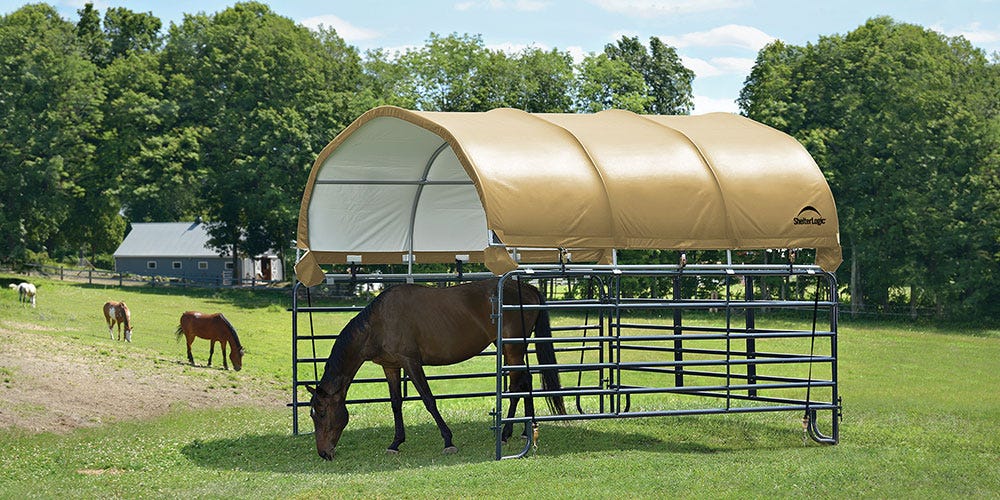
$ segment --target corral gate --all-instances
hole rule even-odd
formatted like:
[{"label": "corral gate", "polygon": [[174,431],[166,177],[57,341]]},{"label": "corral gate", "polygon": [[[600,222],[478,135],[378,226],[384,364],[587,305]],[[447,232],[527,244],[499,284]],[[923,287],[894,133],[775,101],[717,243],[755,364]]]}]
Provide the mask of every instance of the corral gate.
[{"label": "corral gate", "polygon": [[[506,366],[495,348],[481,354],[495,359],[497,369],[471,373],[428,373],[437,399],[489,398],[496,439],[496,459],[525,456],[533,443],[528,425],[549,421],[788,411],[803,413],[803,430],[816,442],[832,444],[839,442],[840,401],[837,380],[837,286],[834,276],[814,266],[784,265],[593,266],[522,266],[500,278],[528,280],[553,295],[574,284],[579,296],[571,299],[549,299],[545,304],[522,309],[545,309],[558,318],[551,341],[555,344],[563,386],[559,393],[567,399],[570,415],[505,416],[510,398],[551,395],[537,388],[530,393],[513,393],[506,387],[506,375],[515,369],[537,373],[547,365]],[[298,434],[300,411],[309,405],[300,387],[318,382],[329,348],[317,347],[317,341],[328,345],[337,335],[315,332],[312,313],[359,310],[355,307],[312,306],[307,288],[304,306],[301,285],[296,284],[292,310],[292,388],[293,433]],[[434,284],[492,277],[489,273],[472,274],[396,275],[327,275],[328,282],[390,283],[406,281]],[[527,440],[523,451],[504,457],[499,433],[506,423],[524,423]],[[499,343],[536,343],[538,339],[501,339],[501,283],[494,307]],[[482,389],[448,392],[450,381],[482,379]],[[781,283],[776,287],[795,298],[762,298],[764,280]],[[349,399],[349,405],[388,401],[388,396]],[[719,295],[699,296],[697,290],[712,280]],[[384,377],[356,378],[354,384],[378,384],[385,388]],[[828,434],[820,430],[818,415],[828,415]],[[404,384],[404,401],[420,398]],[[504,305],[503,310],[520,310],[518,305]]]}]

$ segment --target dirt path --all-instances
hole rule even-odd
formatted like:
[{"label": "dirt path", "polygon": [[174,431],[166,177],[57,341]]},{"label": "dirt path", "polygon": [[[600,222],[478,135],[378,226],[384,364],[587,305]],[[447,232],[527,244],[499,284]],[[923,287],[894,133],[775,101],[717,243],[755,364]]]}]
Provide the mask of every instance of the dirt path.
[{"label": "dirt path", "polygon": [[88,346],[44,334],[37,325],[0,321],[0,429],[18,428],[31,432],[67,432],[77,428],[124,420],[143,419],[159,416],[174,408],[211,408],[239,405],[282,406],[289,397],[276,387],[252,379],[245,372],[237,373],[214,368],[191,367],[174,359],[156,358],[122,344],[107,346]]}]

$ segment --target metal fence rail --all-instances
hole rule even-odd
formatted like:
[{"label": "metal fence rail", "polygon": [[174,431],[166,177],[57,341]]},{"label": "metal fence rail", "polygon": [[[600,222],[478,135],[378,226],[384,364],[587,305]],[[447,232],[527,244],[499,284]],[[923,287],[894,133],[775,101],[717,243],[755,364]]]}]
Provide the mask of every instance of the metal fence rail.
[{"label": "metal fence rail", "polygon": [[[838,288],[834,277],[813,266],[540,266],[522,267],[500,278],[493,306],[498,348],[480,354],[479,368],[463,373],[429,373],[437,399],[480,398],[492,406],[497,459],[525,456],[532,446],[531,424],[556,421],[793,411],[803,413],[808,434],[817,442],[834,444],[839,441],[840,400],[837,377]],[[292,433],[300,434],[299,414],[309,403],[302,386],[316,383],[327,357],[317,351],[317,343],[329,345],[337,335],[315,330],[312,314],[359,311],[361,307],[312,305],[308,290],[297,283],[292,303]],[[561,318],[551,338],[504,339],[501,335],[504,312],[516,314],[521,311],[544,310]],[[512,399],[559,395],[575,403],[575,413],[564,415],[505,416]],[[559,364],[506,365],[500,353],[505,344],[524,343],[532,355],[536,343],[551,342],[557,353]],[[549,367],[559,370],[563,382],[559,391],[512,391],[507,384],[508,374],[518,370],[536,374]],[[539,305],[501,305],[504,280],[527,280],[550,292],[547,303]],[[331,275],[330,281],[451,283],[492,276],[443,274],[415,276]],[[795,299],[763,297],[762,280],[795,280],[808,279],[810,296]],[[505,425],[524,423],[528,439],[522,451],[504,456],[500,434]],[[695,298],[681,286],[709,280],[725,291],[716,298]],[[349,405],[388,402],[388,396],[373,398],[368,390],[365,396],[348,400]],[[565,299],[555,298],[569,282],[574,284],[577,296]],[[385,384],[384,377],[359,377],[353,384]],[[404,401],[419,400],[409,383],[404,383]],[[625,289],[638,283],[648,296],[633,296]],[[823,411],[825,432],[820,430],[818,413]],[[489,357],[495,360],[495,369],[488,364]],[[465,389],[448,389],[460,383]]]},{"label": "metal fence rail", "polygon": [[251,278],[225,277],[221,276],[214,278],[185,278],[147,275],[140,275],[93,268],[54,266],[39,264],[30,264],[23,267],[27,276],[34,274],[48,278],[63,281],[85,282],[90,285],[123,286],[154,286],[177,287],[216,288],[249,288],[253,289],[262,288],[269,288],[284,282]]}]

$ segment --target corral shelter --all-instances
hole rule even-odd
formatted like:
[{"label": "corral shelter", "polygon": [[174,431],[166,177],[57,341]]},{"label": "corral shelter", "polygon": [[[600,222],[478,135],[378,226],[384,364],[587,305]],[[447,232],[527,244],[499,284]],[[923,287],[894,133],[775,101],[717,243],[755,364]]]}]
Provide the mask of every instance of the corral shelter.
[{"label": "corral shelter", "polygon": [[816,264],[833,272],[842,261],[836,206],[828,184],[810,154],[792,137],[755,121],[729,113],[682,116],[641,115],[616,109],[592,114],[532,114],[511,108],[484,112],[418,112],[385,105],[366,112],[329,143],[314,163],[302,199],[297,235],[297,247],[304,252],[296,266],[297,279],[310,286],[324,281],[321,264],[381,264],[453,262],[457,259],[483,263],[499,275],[524,262],[558,262],[561,254],[577,262],[610,262],[615,249],[721,249],[816,248]]}]

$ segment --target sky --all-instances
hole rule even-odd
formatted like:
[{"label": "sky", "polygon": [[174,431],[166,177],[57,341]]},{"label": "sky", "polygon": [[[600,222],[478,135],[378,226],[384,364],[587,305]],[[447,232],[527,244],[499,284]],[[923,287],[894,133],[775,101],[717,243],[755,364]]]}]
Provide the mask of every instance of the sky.
[{"label": "sky", "polygon": [[[684,64],[696,73],[693,87],[695,114],[717,111],[738,112],[735,101],[759,49],[776,38],[796,46],[815,42],[822,36],[848,33],[870,18],[887,15],[898,21],[921,25],[949,36],[961,35],[989,54],[1000,53],[1000,0],[818,0],[409,0],[286,0],[264,2],[275,12],[313,29],[320,25],[335,28],[339,35],[362,52],[378,48],[401,50],[422,46],[431,34],[480,34],[487,47],[515,52],[531,46],[547,50],[554,48],[571,53],[578,60],[625,36],[637,37],[648,45],[649,37],[658,37],[677,50]],[[182,23],[185,14],[212,14],[236,3],[232,0],[92,0],[102,13],[109,7],[124,7],[137,12],[151,12],[165,23]],[[75,22],[85,0],[48,0],[65,19]],[[0,0],[0,14],[7,14],[28,2]]]}]

